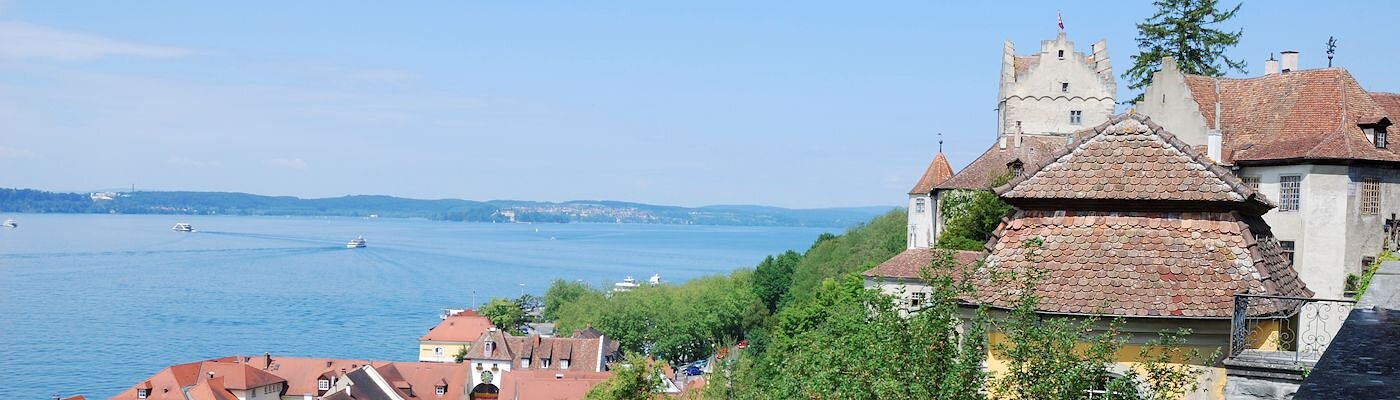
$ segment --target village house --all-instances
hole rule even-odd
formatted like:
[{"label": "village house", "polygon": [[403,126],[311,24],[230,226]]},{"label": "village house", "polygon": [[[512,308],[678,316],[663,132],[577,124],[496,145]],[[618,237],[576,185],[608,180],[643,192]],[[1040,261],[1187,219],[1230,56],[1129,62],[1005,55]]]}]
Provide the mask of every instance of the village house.
[{"label": "village house", "polygon": [[[296,357],[275,357],[265,354],[261,356],[233,356],[173,365],[163,369],[111,398],[117,400],[163,399],[168,400],[302,400],[319,399],[336,393],[360,379],[359,384],[364,384],[368,376],[390,396],[373,398],[395,398],[404,400],[437,399],[463,400],[467,398],[466,385],[468,370],[465,364],[416,362],[394,362]],[[357,386],[354,390],[368,390],[368,386]],[[353,398],[366,398],[356,394]]]},{"label": "village house", "polygon": [[[1313,295],[1288,263],[1285,253],[1261,215],[1276,206],[1245,183],[1142,115],[1122,115],[1081,134],[1074,142],[994,191],[1016,209],[997,227],[983,252],[907,251],[865,272],[866,285],[900,297],[909,311],[917,311],[929,287],[918,275],[936,255],[950,254],[959,265],[983,263],[976,274],[967,277],[977,290],[963,298],[968,306],[985,305],[1001,311],[1016,306],[1004,283],[988,277],[1001,274],[1025,277],[1028,270],[1040,269],[1045,275],[1034,287],[1041,300],[1035,312],[1046,316],[1123,318],[1122,331],[1134,335],[1124,350],[1116,353],[1118,371],[1139,367],[1138,349],[1163,329],[1191,328],[1194,332],[1182,346],[1206,352],[1238,345],[1267,351],[1290,345],[1278,332],[1284,321],[1257,325],[1238,339],[1232,320],[1258,315],[1236,315],[1237,294],[1286,297],[1309,297]],[[1227,394],[1226,368],[1215,360],[1189,360],[1206,371],[1200,379],[1203,389],[1189,398],[1223,399]],[[1007,368],[1001,355],[989,351],[986,367],[994,373]],[[990,344],[1005,340],[999,332],[988,332]]]},{"label": "village house", "polygon": [[[507,376],[534,371],[545,371],[562,374],[561,379],[575,373],[604,373],[608,371],[608,365],[621,357],[619,344],[591,328],[576,332],[569,337],[545,337],[538,335],[512,336],[493,328],[481,334],[477,341],[470,346],[464,363],[470,370],[469,393],[472,399],[485,398],[496,398],[503,391]],[[510,378],[514,384],[528,381],[528,377]],[[577,375],[576,379],[593,379],[586,375]]]},{"label": "village house", "polygon": [[1285,51],[1278,60],[1267,60],[1263,76],[1237,79],[1184,74],[1173,59],[1165,59],[1136,108],[1243,179],[1248,184],[1279,205],[1264,216],[1304,281],[1323,298],[1339,298],[1350,295],[1349,276],[1358,276],[1382,249],[1396,249],[1400,234],[1400,146],[1388,135],[1400,114],[1400,94],[1367,92],[1345,68],[1299,69],[1299,52]]},{"label": "village house", "polygon": [[491,328],[492,324],[489,319],[480,315],[473,310],[468,309],[445,315],[442,321],[420,337],[418,361],[437,362],[456,362],[456,355],[468,348],[486,331]]}]

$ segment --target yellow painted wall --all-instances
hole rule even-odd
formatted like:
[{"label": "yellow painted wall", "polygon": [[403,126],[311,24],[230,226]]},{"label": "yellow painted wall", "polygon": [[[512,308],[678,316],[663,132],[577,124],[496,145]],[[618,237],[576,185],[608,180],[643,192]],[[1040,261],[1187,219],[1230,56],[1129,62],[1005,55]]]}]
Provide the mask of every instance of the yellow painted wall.
[{"label": "yellow painted wall", "polygon": [[1264,320],[1262,321],[1253,321],[1252,331],[1246,337],[1247,348],[1269,351],[1278,351],[1282,348],[1290,346],[1281,342],[1281,333],[1283,325],[1280,320]]},{"label": "yellow painted wall", "polygon": [[[470,347],[470,342],[450,342],[428,341],[420,341],[419,354],[419,361],[440,362],[455,362],[454,357],[460,349]],[[443,347],[442,353],[439,357],[435,352],[436,347]]]},{"label": "yellow painted wall", "polygon": [[[1206,368],[1202,374],[1199,388],[1194,392],[1187,395],[1186,399],[1225,399],[1224,393],[1226,380],[1226,370],[1222,367],[1202,365],[1198,361],[1190,366]],[[997,332],[990,332],[988,336],[988,352],[985,364],[994,379],[1003,375],[1008,371],[1008,362],[991,348],[998,343],[1005,343],[1008,339],[1004,334]],[[1119,372],[1132,369],[1140,373],[1145,373],[1142,364],[1143,360],[1141,356],[1142,345],[1124,344],[1118,351],[1114,357],[1118,366],[1122,368]],[[1193,348],[1199,351],[1203,357],[1207,357],[1217,349],[1213,347],[1181,346],[1182,353],[1188,352]],[[1075,350],[1086,350],[1090,344],[1086,343],[1080,343]],[[1182,365],[1184,360],[1173,360],[1174,364]],[[1221,348],[1222,353],[1228,349]]]}]

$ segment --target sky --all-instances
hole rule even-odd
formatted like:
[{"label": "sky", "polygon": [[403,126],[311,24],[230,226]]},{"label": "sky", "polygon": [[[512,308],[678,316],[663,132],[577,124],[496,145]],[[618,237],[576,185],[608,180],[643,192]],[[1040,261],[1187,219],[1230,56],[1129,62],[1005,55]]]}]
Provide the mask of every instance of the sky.
[{"label": "sky", "polygon": [[[676,205],[757,204],[799,208],[901,204],[944,138],[943,150],[956,170],[992,145],[1002,40],[1011,40],[1024,55],[1056,35],[1056,11],[1062,12],[1067,35],[1081,52],[1105,38],[1116,75],[1129,68],[1136,50],[1136,24],[1154,12],[1150,2],[837,2],[783,1],[450,2],[252,1],[221,3],[156,1],[0,1],[0,186],[77,192],[108,189],[228,191],[307,197],[379,194],[418,198],[511,199],[535,200],[606,199]],[[1397,14],[1400,2],[1248,2],[1224,28],[1244,30],[1243,40],[1228,54],[1248,61],[1248,76],[1260,75],[1265,59],[1281,50],[1300,50],[1300,68],[1325,67],[1324,43],[1330,35],[1338,38],[1336,65],[1346,67],[1368,90],[1400,92],[1400,50],[1394,30],[1366,16]],[[1119,98],[1136,95],[1119,76]]]}]

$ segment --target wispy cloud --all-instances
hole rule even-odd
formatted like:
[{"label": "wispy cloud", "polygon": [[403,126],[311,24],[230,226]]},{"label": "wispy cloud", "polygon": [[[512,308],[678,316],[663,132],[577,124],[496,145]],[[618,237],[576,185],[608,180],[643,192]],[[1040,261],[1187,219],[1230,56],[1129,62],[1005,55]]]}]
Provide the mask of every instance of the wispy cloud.
[{"label": "wispy cloud", "polygon": [[195,167],[217,167],[221,165],[220,161],[214,160],[207,161],[201,160],[197,160],[187,156],[171,156],[167,161],[168,164],[180,166]]},{"label": "wispy cloud", "polygon": [[276,158],[272,159],[264,160],[264,164],[269,166],[294,169],[304,169],[308,166],[307,162],[300,158],[294,158],[290,159],[286,158]]},{"label": "wispy cloud", "polygon": [[151,45],[123,41],[90,34],[66,31],[28,23],[13,21],[0,21],[0,36],[5,39],[0,41],[0,58],[42,58],[69,61],[88,60],[111,56],[122,56],[164,58],[186,56],[197,52],[189,49]]},{"label": "wispy cloud", "polygon": [[31,151],[27,149],[2,146],[0,146],[0,159],[15,159],[36,158],[35,154]]}]

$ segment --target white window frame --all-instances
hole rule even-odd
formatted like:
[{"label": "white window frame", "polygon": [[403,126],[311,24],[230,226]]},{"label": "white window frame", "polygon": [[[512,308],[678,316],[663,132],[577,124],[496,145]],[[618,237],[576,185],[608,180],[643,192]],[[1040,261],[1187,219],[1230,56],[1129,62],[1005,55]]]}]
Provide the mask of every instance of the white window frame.
[{"label": "white window frame", "polygon": [[331,387],[330,380],[326,379],[319,379],[317,383],[317,389],[323,391],[330,390]]},{"label": "white window frame", "polygon": [[559,368],[562,369],[568,369],[569,367],[569,359],[561,359]]},{"label": "white window frame", "polygon": [[140,399],[145,399],[149,397],[149,389],[142,388],[137,390],[137,398]]},{"label": "white window frame", "polygon": [[529,368],[530,366],[530,359],[528,358],[522,358],[520,362],[521,369],[522,368]]},{"label": "white window frame", "polygon": [[446,387],[444,386],[435,386],[435,394],[438,396],[442,396],[446,394]]},{"label": "white window frame", "polygon": [[921,214],[925,212],[926,208],[926,204],[925,199],[921,198],[917,198],[915,201],[916,210],[915,212]]},{"label": "white window frame", "polygon": [[1070,110],[1070,125],[1082,125],[1082,116],[1083,118],[1082,110]]},{"label": "white window frame", "polygon": [[434,348],[434,354],[440,356],[444,354],[443,349],[443,348],[439,346]]},{"label": "white window frame", "polygon": [[1301,210],[1301,194],[1303,175],[1281,175],[1279,178],[1279,206],[1278,208],[1280,212],[1295,212]]}]

